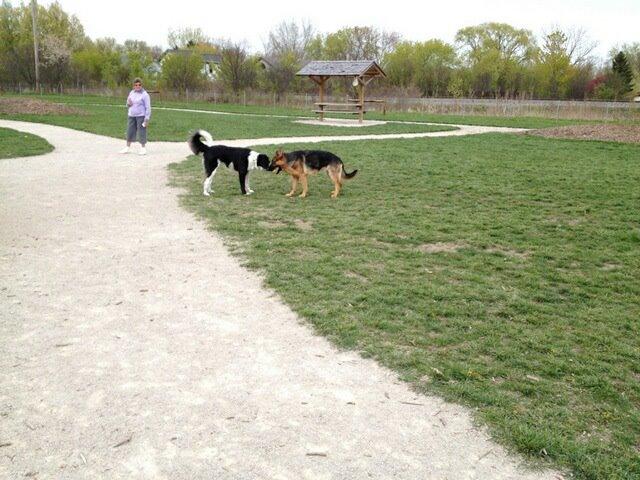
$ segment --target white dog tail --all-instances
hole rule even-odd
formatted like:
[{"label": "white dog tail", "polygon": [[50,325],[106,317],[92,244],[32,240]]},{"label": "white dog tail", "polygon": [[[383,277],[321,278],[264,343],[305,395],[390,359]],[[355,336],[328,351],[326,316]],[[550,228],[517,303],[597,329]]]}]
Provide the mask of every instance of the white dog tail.
[{"label": "white dog tail", "polygon": [[188,142],[190,148],[192,152],[196,155],[205,151],[209,147],[214,146],[214,141],[210,133],[204,130],[198,130],[191,136]]}]

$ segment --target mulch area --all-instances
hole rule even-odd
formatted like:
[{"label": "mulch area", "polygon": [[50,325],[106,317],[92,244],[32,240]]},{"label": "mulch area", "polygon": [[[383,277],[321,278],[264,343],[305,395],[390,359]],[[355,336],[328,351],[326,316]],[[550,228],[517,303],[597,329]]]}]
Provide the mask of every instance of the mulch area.
[{"label": "mulch area", "polygon": [[611,141],[615,142],[640,144],[640,125],[620,125],[614,124],[610,125],[604,124],[598,125],[586,125],[570,126],[533,130],[527,132],[528,134],[551,138],[559,138],[574,139]]},{"label": "mulch area", "polygon": [[59,115],[87,115],[87,112],[70,106],[37,99],[27,98],[14,98],[16,97],[4,98],[0,97],[0,113],[5,114],[35,114],[44,115],[48,114]]}]

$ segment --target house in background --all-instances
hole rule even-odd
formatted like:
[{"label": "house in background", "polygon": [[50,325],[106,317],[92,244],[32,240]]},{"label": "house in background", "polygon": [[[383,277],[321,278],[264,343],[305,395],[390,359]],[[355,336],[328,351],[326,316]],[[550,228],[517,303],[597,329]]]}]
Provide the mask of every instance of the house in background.
[{"label": "house in background", "polygon": [[150,78],[155,78],[159,76],[162,71],[162,67],[160,62],[158,61],[153,61],[153,62],[146,67],[145,66],[145,71]]},{"label": "house in background", "polygon": [[214,67],[220,66],[222,59],[221,55],[217,54],[212,54],[205,53],[201,54],[203,62],[203,70],[207,77],[211,79],[215,78],[216,74],[216,70]]},{"label": "house in background", "polygon": [[259,63],[264,70],[268,71],[275,67],[277,64],[277,60],[273,58],[262,56],[258,58]]}]

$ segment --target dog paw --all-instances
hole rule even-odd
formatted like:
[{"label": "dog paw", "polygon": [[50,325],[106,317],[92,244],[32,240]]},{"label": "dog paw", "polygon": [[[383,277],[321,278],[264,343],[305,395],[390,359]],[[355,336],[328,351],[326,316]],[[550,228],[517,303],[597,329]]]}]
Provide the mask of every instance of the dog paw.
[{"label": "dog paw", "polygon": [[284,196],[291,197],[295,194],[291,193],[287,193],[288,194],[284,194],[286,195]]},{"label": "dog paw", "polygon": [[248,196],[254,193],[255,192],[251,190],[251,191],[246,192],[245,195],[246,196]]},{"label": "dog paw", "polygon": [[307,196],[307,194],[303,194],[305,193],[301,194],[298,196],[301,198],[306,198]]}]

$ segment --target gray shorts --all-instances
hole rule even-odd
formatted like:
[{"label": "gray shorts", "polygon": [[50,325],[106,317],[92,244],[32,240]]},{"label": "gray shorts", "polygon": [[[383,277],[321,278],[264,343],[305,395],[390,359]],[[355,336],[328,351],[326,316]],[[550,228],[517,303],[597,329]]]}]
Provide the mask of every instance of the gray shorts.
[{"label": "gray shorts", "polygon": [[139,138],[139,142],[143,145],[147,143],[147,128],[142,126],[142,124],[144,121],[144,116],[138,117],[128,117],[127,142],[136,142],[136,135],[138,134]]}]

